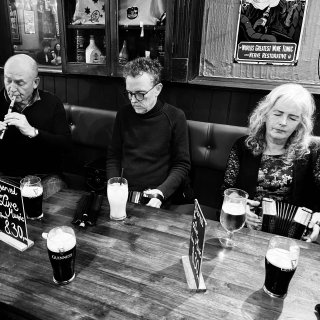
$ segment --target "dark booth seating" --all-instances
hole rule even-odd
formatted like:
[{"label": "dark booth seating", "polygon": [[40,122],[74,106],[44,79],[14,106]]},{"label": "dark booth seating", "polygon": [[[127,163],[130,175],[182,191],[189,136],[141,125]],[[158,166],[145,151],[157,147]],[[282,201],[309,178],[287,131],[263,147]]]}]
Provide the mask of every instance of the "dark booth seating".
[{"label": "dark booth seating", "polygon": [[[189,137],[192,168],[190,176],[193,189],[198,200],[201,206],[206,207],[207,217],[214,219],[216,209],[220,210],[221,202],[222,199],[220,189],[222,182],[227,159],[231,148],[236,139],[247,133],[247,128],[227,125],[194,121],[188,120]],[[66,170],[65,174],[69,187],[77,189],[85,189],[86,171],[84,166],[88,163],[102,157],[106,156],[107,148],[111,140],[113,123],[115,118],[116,112],[65,104],[68,122],[70,123],[72,134],[73,146],[65,160],[65,166]],[[192,207],[188,206],[177,206],[173,208],[180,212],[192,213]],[[97,178],[101,179],[101,175]]]}]

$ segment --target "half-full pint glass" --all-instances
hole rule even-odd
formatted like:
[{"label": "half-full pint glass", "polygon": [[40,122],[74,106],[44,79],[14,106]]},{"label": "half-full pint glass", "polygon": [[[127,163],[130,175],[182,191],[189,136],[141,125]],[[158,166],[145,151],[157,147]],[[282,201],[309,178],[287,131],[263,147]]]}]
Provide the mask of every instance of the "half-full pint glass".
[{"label": "half-full pint glass", "polygon": [[299,255],[300,249],[296,242],[292,239],[279,236],[275,236],[270,239],[268,248],[265,259],[265,281],[263,289],[266,293],[272,297],[284,298],[287,294],[289,284],[294,274],[298,264]]},{"label": "half-full pint glass", "polygon": [[20,181],[21,194],[23,199],[24,208],[27,218],[34,220],[35,219],[39,219],[43,217],[42,207],[43,193],[43,187],[41,183],[41,179],[36,176],[27,176]]},{"label": "half-full pint glass", "polygon": [[69,227],[65,226],[57,227],[50,230],[47,237],[47,245],[49,258],[52,266],[53,272],[53,281],[57,284],[66,284],[70,282],[74,279],[75,275],[75,268],[76,246],[76,238],[73,229]]},{"label": "half-full pint glass", "polygon": [[110,207],[110,219],[117,220],[122,220],[126,218],[126,205],[128,197],[128,184],[126,179],[124,178],[119,177],[115,177],[108,180],[107,190],[107,194]]}]

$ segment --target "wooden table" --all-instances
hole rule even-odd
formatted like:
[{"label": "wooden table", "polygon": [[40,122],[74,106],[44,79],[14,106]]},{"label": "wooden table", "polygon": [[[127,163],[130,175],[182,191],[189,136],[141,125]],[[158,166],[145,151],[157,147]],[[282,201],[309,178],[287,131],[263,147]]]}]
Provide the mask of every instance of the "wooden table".
[{"label": "wooden table", "polygon": [[46,248],[46,243],[40,235],[55,226],[71,224],[76,204],[82,193],[78,191],[63,190],[44,202],[45,221],[28,222],[29,237],[36,243],[24,252],[20,252],[4,243],[0,243],[1,258],[0,267],[0,301],[31,314],[30,319],[145,319],[279,319],[317,319],[314,309],[315,304],[320,302],[320,249],[318,245],[301,242],[301,255],[297,270],[291,282],[286,299],[271,299],[262,290],[264,279],[264,258],[270,234],[244,229],[235,235],[239,246],[231,250],[221,248],[218,238],[224,233],[218,222],[208,221],[202,271],[207,289],[205,293],[191,292],[188,288],[180,256],[186,255],[188,250],[192,216],[179,215],[172,212],[135,205],[128,205],[127,211],[129,218],[122,222],[115,222],[108,219],[108,207],[105,200],[97,224],[84,230],[76,229],[77,242],[76,279],[66,286],[56,286],[52,280],[52,271]]}]

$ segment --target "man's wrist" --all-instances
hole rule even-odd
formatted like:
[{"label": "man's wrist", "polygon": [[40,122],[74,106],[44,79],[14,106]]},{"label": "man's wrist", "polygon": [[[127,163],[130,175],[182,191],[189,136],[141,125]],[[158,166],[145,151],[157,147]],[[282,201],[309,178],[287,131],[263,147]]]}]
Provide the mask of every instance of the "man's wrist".
[{"label": "man's wrist", "polygon": [[32,126],[33,130],[33,133],[30,135],[27,136],[30,138],[35,138],[39,133],[38,129],[37,129],[33,127]]}]

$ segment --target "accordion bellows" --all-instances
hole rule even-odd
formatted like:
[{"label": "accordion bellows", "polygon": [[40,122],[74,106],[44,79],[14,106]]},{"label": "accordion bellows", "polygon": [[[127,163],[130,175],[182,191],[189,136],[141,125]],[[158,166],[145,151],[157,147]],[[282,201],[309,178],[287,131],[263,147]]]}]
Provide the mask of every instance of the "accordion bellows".
[{"label": "accordion bellows", "polygon": [[299,207],[288,203],[267,198],[263,198],[262,203],[262,231],[263,231],[291,238],[300,239],[305,231],[311,219],[312,215],[312,210],[303,207]]}]

